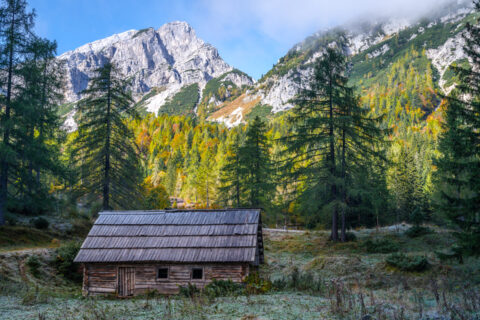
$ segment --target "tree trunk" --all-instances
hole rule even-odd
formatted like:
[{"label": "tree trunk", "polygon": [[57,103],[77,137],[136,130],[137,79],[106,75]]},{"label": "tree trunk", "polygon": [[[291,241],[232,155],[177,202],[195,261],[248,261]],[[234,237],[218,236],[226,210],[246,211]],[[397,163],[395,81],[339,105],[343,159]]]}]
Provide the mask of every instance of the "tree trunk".
[{"label": "tree trunk", "polygon": [[[336,182],[334,181],[335,173],[335,155],[334,134],[333,111],[333,76],[331,71],[330,76],[329,82],[330,86],[329,99],[329,121],[330,119],[329,128],[329,157],[329,161],[331,177],[332,181],[331,190],[331,200],[336,202],[337,194]],[[334,203],[332,215],[331,238],[332,241],[338,241],[338,212],[337,205]]]},{"label": "tree trunk", "polygon": [[[7,88],[7,92],[5,104],[5,112],[4,116],[5,122],[5,129],[3,139],[4,146],[8,148],[10,137],[10,123],[11,103],[12,87],[13,69],[14,63],[13,59],[14,55],[14,38],[15,16],[15,12],[13,12],[12,17],[10,35],[10,43],[8,47],[9,54],[8,67]],[[8,175],[9,167],[8,158],[7,160],[3,154],[0,165],[0,225],[5,225],[5,215],[7,203],[8,189]]]},{"label": "tree trunk", "polygon": [[346,205],[346,141],[345,128],[343,128],[342,133],[342,166],[341,170],[342,182],[343,183],[342,188],[342,199],[343,205],[342,203],[341,220],[341,240],[342,242],[346,242],[346,215],[345,211]]},{"label": "tree trunk", "polygon": [[206,182],[206,208],[208,209],[210,207],[209,202],[209,186],[208,175],[207,173]]},{"label": "tree trunk", "polygon": [[236,207],[239,208],[240,208],[240,177],[239,172],[240,164],[239,153],[237,149],[236,156],[236,186],[235,184],[236,192]]},{"label": "tree trunk", "polygon": [[107,77],[109,77],[108,81],[107,104],[107,115],[106,119],[107,131],[106,135],[105,156],[105,171],[104,175],[103,206],[103,210],[109,210],[110,208],[109,200],[110,192],[110,146],[111,124],[110,114],[111,112],[111,87],[110,71]]}]

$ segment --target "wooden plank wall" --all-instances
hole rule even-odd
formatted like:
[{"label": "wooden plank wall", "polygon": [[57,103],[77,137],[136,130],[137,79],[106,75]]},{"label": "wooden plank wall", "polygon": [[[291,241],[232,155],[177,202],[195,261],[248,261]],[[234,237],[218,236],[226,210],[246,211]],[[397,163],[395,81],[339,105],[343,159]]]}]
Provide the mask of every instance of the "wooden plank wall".
[{"label": "wooden plank wall", "polygon": [[[241,282],[248,275],[250,267],[247,263],[240,264],[182,264],[178,265],[168,264],[121,264],[117,265],[99,264],[85,264],[84,275],[84,294],[94,295],[97,294],[117,294],[117,282],[118,267],[135,267],[135,294],[140,294],[150,290],[156,290],[160,293],[165,294],[175,294],[179,292],[179,287],[188,285],[189,282],[200,288],[202,288],[214,279],[221,280],[231,280],[235,282]],[[191,270],[195,267],[203,267],[204,279],[201,280],[191,279]],[[157,279],[157,267],[169,267],[169,279]]]}]

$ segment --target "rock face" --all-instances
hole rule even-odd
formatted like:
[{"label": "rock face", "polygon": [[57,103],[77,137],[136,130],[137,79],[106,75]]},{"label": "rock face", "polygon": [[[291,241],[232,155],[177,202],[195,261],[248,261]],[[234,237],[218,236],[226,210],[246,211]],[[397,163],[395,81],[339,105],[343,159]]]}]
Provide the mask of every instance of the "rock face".
[{"label": "rock face", "polygon": [[[466,18],[471,17],[472,10],[470,1],[457,0],[448,4],[444,7],[436,8],[426,17],[414,20],[395,18],[386,18],[375,21],[358,21],[351,24],[317,33],[296,45],[280,60],[275,67],[248,92],[252,98],[260,96],[260,104],[272,107],[272,113],[288,110],[293,107],[291,101],[298,93],[302,83],[306,84],[313,70],[313,62],[322,55],[325,47],[334,44],[343,48],[344,52],[352,58],[353,63],[362,63],[367,60],[382,62],[390,58],[402,50],[414,47],[419,51],[426,50],[426,55],[439,74],[438,85],[446,94],[452,89],[445,87],[444,73],[452,63],[460,60],[465,57],[461,32]],[[241,123],[244,119],[239,119],[238,115],[242,115],[248,107],[237,104],[235,109],[224,106],[236,113],[231,116],[226,112],[217,112],[220,116],[213,120],[225,122],[229,126]],[[401,40],[401,46],[396,45],[394,49],[387,43],[398,36]],[[443,34],[441,40],[438,34]]]},{"label": "rock face", "polygon": [[[148,111],[156,112],[166,100],[171,97],[183,87],[197,82],[202,89],[209,80],[232,70],[230,66],[219,56],[217,49],[197,37],[194,30],[185,22],[173,22],[164,25],[157,30],[151,28],[140,30],[132,30],[90,43],[63,54],[58,58],[66,60],[67,70],[67,87],[66,96],[67,102],[74,102],[80,99],[82,90],[87,88],[89,78],[93,75],[95,70],[109,60],[115,64],[126,78],[132,78],[132,90],[136,99],[140,99],[154,88],[161,92],[154,102],[146,104]],[[239,86],[246,83],[250,85],[253,83],[249,77],[235,79],[231,81],[238,81]]]}]

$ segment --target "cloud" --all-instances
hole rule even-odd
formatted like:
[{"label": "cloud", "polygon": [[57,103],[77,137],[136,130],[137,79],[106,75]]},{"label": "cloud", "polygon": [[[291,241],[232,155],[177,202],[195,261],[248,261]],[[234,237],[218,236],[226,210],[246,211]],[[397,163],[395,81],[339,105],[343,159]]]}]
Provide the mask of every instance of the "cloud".
[{"label": "cloud", "polygon": [[308,0],[201,0],[199,8],[209,27],[218,32],[218,37],[233,36],[239,36],[243,33],[251,31],[257,32],[282,43],[290,43],[300,41],[306,36],[316,31],[344,23],[360,16],[389,16],[394,15],[409,18],[415,18],[424,14],[439,6],[447,0]]}]

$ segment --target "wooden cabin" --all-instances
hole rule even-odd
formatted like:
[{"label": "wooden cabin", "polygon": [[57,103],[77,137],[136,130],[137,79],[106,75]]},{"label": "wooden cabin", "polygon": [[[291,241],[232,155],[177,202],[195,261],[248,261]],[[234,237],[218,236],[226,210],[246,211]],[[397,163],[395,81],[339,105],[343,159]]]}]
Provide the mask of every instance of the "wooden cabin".
[{"label": "wooden cabin", "polygon": [[153,290],[166,294],[178,293],[181,286],[186,286],[190,283],[201,289],[214,279],[240,282],[253,270],[264,261],[260,209],[225,209],[223,210],[174,210],[152,211],[101,211],[74,261],[83,265],[83,295],[108,294],[115,294],[121,297],[131,296]]}]

